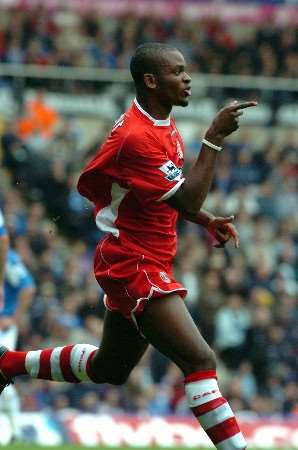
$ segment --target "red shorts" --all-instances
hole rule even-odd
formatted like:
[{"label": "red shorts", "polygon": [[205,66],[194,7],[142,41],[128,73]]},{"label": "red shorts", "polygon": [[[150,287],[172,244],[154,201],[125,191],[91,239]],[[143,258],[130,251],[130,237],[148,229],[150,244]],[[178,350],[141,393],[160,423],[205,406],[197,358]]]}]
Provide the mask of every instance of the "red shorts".
[{"label": "red shorts", "polygon": [[187,290],[178,282],[173,278],[171,267],[166,267],[152,257],[145,256],[121,245],[119,240],[110,235],[99,242],[96,251],[94,265],[95,276],[98,282],[106,294],[104,299],[105,305],[108,310],[119,312],[129,319],[134,319],[134,315],[142,312],[146,304],[150,298],[157,298],[176,292],[183,298],[187,295]]}]

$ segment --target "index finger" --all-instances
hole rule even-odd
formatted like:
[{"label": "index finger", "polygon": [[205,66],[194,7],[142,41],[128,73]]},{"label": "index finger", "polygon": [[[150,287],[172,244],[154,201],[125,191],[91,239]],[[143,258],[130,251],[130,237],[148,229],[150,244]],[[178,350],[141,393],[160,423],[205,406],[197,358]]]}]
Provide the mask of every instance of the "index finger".
[{"label": "index finger", "polygon": [[240,244],[240,239],[239,234],[236,229],[232,224],[229,224],[228,226],[229,228],[235,243],[235,247],[238,248],[239,248]]},{"label": "index finger", "polygon": [[218,217],[215,219],[218,223],[218,224],[222,225],[220,224],[227,224],[233,222],[235,218],[234,215],[232,215],[228,217]]},{"label": "index finger", "polygon": [[234,104],[231,106],[231,110],[238,111],[236,110],[243,109],[256,106],[258,105],[258,102],[254,101],[249,101],[245,102],[241,102],[236,104]]}]

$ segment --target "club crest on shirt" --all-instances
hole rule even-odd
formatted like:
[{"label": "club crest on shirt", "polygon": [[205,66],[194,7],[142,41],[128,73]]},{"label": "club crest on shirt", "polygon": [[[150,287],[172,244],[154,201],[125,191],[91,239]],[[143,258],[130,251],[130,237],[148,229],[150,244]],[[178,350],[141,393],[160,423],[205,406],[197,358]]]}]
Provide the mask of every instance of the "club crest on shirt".
[{"label": "club crest on shirt", "polygon": [[160,272],[159,274],[161,279],[163,279],[161,280],[167,283],[170,283],[171,281],[171,280],[165,272]]},{"label": "club crest on shirt", "polygon": [[176,142],[176,146],[177,154],[179,158],[179,159],[183,159],[183,152],[179,141],[177,140]]},{"label": "club crest on shirt", "polygon": [[165,178],[170,181],[179,180],[181,179],[182,171],[182,169],[177,167],[171,160],[170,160],[165,163],[159,168],[165,175]]}]

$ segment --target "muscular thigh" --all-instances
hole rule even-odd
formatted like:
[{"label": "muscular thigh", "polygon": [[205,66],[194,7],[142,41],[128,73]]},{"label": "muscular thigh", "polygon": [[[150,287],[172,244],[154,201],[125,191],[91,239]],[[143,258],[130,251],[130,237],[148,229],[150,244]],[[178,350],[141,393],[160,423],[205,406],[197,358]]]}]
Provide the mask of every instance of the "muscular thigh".
[{"label": "muscular thigh", "polygon": [[185,375],[192,373],[197,370],[212,369],[215,365],[215,359],[212,351],[195,324],[182,299],[177,295],[170,295],[162,298],[154,299],[148,302],[142,314],[138,320],[139,325],[142,332],[150,344],[178,365]]},{"label": "muscular thigh", "polygon": [[105,315],[102,340],[100,344],[100,348],[94,360],[94,367],[99,382],[109,382],[115,384],[123,384],[131,371],[141,358],[148,346],[148,341],[141,335],[132,321],[127,319],[117,312],[106,311]]}]

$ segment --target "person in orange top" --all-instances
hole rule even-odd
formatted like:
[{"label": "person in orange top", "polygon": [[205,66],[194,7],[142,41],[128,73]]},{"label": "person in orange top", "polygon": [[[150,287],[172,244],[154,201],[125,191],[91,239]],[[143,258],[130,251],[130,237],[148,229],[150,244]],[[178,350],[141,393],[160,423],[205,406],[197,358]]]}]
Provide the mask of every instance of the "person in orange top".
[{"label": "person in orange top", "polygon": [[21,138],[25,139],[29,137],[34,133],[39,133],[46,139],[50,139],[53,135],[54,129],[58,122],[59,118],[57,111],[47,104],[44,98],[43,92],[39,91],[36,97],[26,103],[26,112],[24,117],[20,120],[18,124],[19,134]]}]

